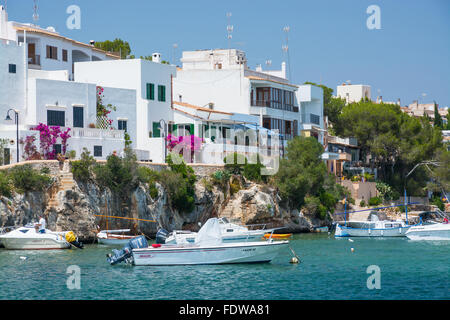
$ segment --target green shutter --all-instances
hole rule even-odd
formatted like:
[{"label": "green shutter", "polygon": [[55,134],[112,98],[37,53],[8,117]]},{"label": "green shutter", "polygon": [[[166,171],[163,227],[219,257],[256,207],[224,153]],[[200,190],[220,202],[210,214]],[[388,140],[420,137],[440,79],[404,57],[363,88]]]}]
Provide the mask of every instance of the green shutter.
[{"label": "green shutter", "polygon": [[158,85],[158,101],[165,102],[166,100],[165,86],[161,85]]},{"label": "green shutter", "polygon": [[196,134],[194,132],[194,124],[190,124],[190,134],[192,135]]},{"label": "green shutter", "polygon": [[160,131],[159,126],[160,126],[159,122],[153,122],[153,137],[160,137]]},{"label": "green shutter", "polygon": [[150,83],[147,83],[146,88],[146,99],[150,100],[154,100],[154,84]]}]

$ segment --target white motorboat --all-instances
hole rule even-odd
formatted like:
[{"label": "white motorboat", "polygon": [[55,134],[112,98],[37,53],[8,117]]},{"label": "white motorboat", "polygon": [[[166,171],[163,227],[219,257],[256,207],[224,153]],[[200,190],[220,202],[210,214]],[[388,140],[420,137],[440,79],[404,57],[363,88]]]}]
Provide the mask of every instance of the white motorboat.
[{"label": "white motorboat", "polygon": [[5,248],[5,249],[16,250],[41,250],[64,249],[69,249],[73,245],[82,249],[82,244],[78,242],[72,231],[58,232],[54,232],[45,228],[45,233],[41,233],[36,230],[34,226],[30,225],[17,228],[7,233],[0,235],[0,240]]},{"label": "white motorboat", "polygon": [[265,241],[224,243],[222,239],[222,232],[217,218],[213,218],[208,220],[198,233],[194,243],[177,244],[173,245],[169,244],[154,244],[150,246],[146,242],[145,237],[141,237],[131,240],[129,245],[120,250],[113,250],[114,255],[108,255],[108,263],[113,264],[124,261],[128,261],[135,265],[188,265],[211,264],[248,263],[259,263],[272,261],[280,251],[288,246],[289,241],[272,241],[272,239]]},{"label": "white motorboat", "polygon": [[413,226],[407,224],[402,220],[391,221],[387,220],[380,221],[347,221],[346,225],[336,224],[335,237],[405,237],[406,232]]},{"label": "white motorboat", "polygon": [[430,224],[426,224],[412,227],[406,232],[406,236],[411,240],[450,240],[450,223],[431,223]]},{"label": "white motorboat", "polygon": [[[267,229],[249,230],[248,227],[235,224],[231,223],[225,218],[219,218],[218,221],[222,238],[222,242],[228,243],[231,242],[254,241],[263,240],[264,235],[271,232],[274,229]],[[194,232],[181,230],[175,230],[169,234],[164,237],[160,237],[161,233],[157,236],[157,241],[166,244],[174,244],[195,243],[195,241],[198,233]],[[161,239],[165,238],[164,241]]]},{"label": "white motorboat", "polygon": [[108,245],[125,245],[132,239],[136,238],[137,236],[123,234],[130,231],[130,229],[119,229],[117,230],[102,230],[99,232],[97,234],[98,243]]}]

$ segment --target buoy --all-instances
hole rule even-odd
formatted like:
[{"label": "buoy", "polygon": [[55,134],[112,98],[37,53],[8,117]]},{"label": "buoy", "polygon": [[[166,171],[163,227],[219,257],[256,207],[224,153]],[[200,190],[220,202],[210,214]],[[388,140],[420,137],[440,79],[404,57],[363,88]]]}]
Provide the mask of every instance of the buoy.
[{"label": "buoy", "polygon": [[299,261],[296,257],[292,257],[290,261],[291,264],[295,264],[299,263]]},{"label": "buoy", "polygon": [[28,258],[24,256],[20,256],[21,261],[22,260],[26,260]]},{"label": "buoy", "polygon": [[351,248],[351,252],[354,252],[354,248]]},{"label": "buoy", "polygon": [[347,240],[350,242],[354,242],[354,240],[350,239]]}]

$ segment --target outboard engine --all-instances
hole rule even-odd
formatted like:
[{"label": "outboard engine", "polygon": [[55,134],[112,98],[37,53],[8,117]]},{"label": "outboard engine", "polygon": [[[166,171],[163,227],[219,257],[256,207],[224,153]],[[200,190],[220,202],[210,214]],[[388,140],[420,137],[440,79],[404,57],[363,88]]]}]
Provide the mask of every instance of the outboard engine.
[{"label": "outboard engine", "polygon": [[66,241],[72,245],[80,249],[83,249],[83,243],[79,242],[78,239],[72,231],[70,231],[66,233],[65,236]]},{"label": "outboard engine", "polygon": [[170,233],[166,230],[161,228],[157,231],[156,236],[156,243],[159,244],[165,244],[165,242]]},{"label": "outboard engine", "polygon": [[140,236],[130,240],[127,245],[124,246],[121,250],[113,249],[113,254],[107,254],[107,261],[112,265],[122,262],[132,257],[132,249],[143,248],[144,248],[148,247],[148,243],[145,237],[146,236]]}]

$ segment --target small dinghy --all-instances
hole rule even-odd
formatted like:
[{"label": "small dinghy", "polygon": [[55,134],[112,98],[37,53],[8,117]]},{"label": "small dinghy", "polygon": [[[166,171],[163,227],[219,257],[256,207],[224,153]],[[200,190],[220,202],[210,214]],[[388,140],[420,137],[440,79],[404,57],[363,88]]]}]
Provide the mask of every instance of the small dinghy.
[{"label": "small dinghy", "polygon": [[208,220],[198,233],[194,243],[189,243],[172,245],[164,244],[153,244],[149,246],[144,236],[133,239],[121,250],[113,250],[113,255],[107,255],[107,261],[112,265],[125,261],[132,264],[137,265],[155,266],[160,265],[189,265],[212,264],[247,263],[259,263],[272,261],[281,250],[288,247],[289,241],[264,241],[223,243],[218,218],[213,218]]},{"label": "small dinghy", "polygon": [[130,231],[130,229],[119,229],[117,230],[102,230],[99,232],[97,234],[98,243],[108,245],[124,245],[128,244],[130,240],[135,238],[139,236],[128,235],[123,233],[131,232]]},{"label": "small dinghy", "polygon": [[33,225],[29,225],[22,227],[20,227],[4,234],[0,235],[0,240],[5,249],[14,250],[43,250],[64,249],[68,249],[72,246],[79,248],[83,248],[83,244],[78,241],[75,235],[72,231],[56,232],[46,229],[44,233],[39,233]]}]

